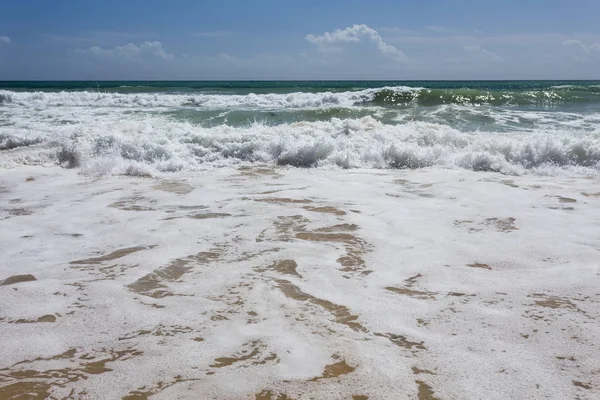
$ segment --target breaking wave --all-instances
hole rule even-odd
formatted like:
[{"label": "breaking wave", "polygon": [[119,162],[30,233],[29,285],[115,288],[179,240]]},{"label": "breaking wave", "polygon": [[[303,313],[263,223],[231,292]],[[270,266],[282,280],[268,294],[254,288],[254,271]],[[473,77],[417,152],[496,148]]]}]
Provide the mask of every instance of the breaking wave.
[{"label": "breaking wave", "polygon": [[0,89],[0,105],[15,105],[31,107],[190,107],[212,109],[242,108],[249,109],[291,109],[369,106],[434,106],[446,104],[506,106],[549,106],[576,103],[600,102],[600,87],[592,86],[562,86],[540,89],[510,91],[506,90],[499,91],[475,89],[433,89],[399,86],[337,92],[306,92],[249,94],[181,93],[123,93],[92,91],[46,92],[19,92]]},{"label": "breaking wave", "polygon": [[[367,89],[362,91],[334,92],[305,92],[234,95],[235,94],[185,94],[141,93],[131,94],[83,91],[69,92],[16,92],[4,90],[0,91],[0,104],[34,107],[71,107],[75,106],[84,107],[199,107],[213,109],[242,108],[254,109],[258,108],[271,109],[336,107],[344,106],[351,107],[358,104],[363,104],[372,100],[380,89]],[[396,88],[392,90],[413,90],[409,88]]]},{"label": "breaking wave", "polygon": [[566,131],[549,133],[542,131],[501,133],[475,132],[462,132],[447,125],[421,122],[411,122],[395,125],[385,124],[369,116],[356,119],[332,119],[328,121],[302,122],[272,126],[256,123],[243,127],[226,126],[204,127],[155,115],[141,118],[118,118],[100,123],[38,126],[36,131],[12,128],[0,137],[0,149],[5,149],[0,166],[20,164],[57,164],[67,168],[80,168],[83,172],[97,174],[136,174],[146,175],[257,163],[266,163],[306,168],[315,167],[398,169],[412,169],[429,167],[462,168],[478,171],[495,171],[507,174],[556,174],[569,170],[595,175],[600,169],[600,130],[576,135]]}]

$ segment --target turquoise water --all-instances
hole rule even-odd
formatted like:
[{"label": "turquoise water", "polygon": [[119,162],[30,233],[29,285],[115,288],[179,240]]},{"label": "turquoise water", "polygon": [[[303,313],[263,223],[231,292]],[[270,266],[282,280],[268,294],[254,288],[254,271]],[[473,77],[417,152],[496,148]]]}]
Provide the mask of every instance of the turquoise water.
[{"label": "turquoise water", "polygon": [[518,106],[567,106],[578,104],[583,107],[590,104],[600,105],[600,81],[32,81],[0,81],[0,90],[57,92],[66,91],[83,91],[127,94],[132,93],[211,94],[234,95],[263,94],[310,93],[359,91],[363,89],[405,87],[425,90],[413,92],[397,93],[384,89],[370,102],[381,105],[417,105],[432,106],[440,104],[480,104]]}]

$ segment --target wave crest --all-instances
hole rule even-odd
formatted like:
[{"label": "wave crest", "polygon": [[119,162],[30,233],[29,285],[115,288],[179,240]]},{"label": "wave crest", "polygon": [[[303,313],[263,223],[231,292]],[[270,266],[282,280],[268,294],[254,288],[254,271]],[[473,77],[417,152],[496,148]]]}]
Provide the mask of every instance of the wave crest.
[{"label": "wave crest", "polygon": [[[44,139],[31,148],[23,147],[23,151],[8,150],[2,163],[53,163],[94,173],[150,173],[161,173],[240,165],[250,163],[267,163],[299,167],[384,168],[413,169],[429,167],[464,168],[479,171],[495,171],[509,174],[546,173],[551,169],[579,169],[589,174],[596,174],[600,169],[600,131],[582,133],[576,136],[569,132],[549,132],[542,131],[501,133],[480,132],[474,133],[462,132],[446,125],[420,122],[412,122],[396,125],[384,124],[369,116],[358,119],[332,119],[328,121],[302,122],[272,126],[257,123],[244,127],[219,126],[208,128],[155,116],[144,120],[119,119],[103,124],[64,126],[59,130],[47,131]],[[23,146],[27,146],[26,136],[16,131]]]},{"label": "wave crest", "polygon": [[432,89],[397,86],[338,92],[306,92],[251,94],[242,95],[206,93],[192,94],[95,92],[91,91],[57,92],[19,92],[0,90],[0,105],[17,105],[31,107],[186,107],[209,109],[299,109],[370,106],[433,106],[445,104],[507,106],[547,106],[570,103],[600,102],[600,89],[593,86],[567,86],[542,89],[514,91],[506,90],[499,91],[474,89]]}]

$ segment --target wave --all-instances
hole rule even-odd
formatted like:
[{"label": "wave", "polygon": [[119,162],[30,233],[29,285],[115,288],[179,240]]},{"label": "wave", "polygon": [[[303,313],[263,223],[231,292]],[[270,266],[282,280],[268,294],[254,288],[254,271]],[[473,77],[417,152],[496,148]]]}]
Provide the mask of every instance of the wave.
[{"label": "wave", "polygon": [[576,91],[585,92],[600,93],[600,85],[558,85],[550,87],[551,90],[560,89],[558,90]]},{"label": "wave", "polygon": [[54,125],[38,125],[37,130],[13,128],[0,137],[0,149],[5,149],[0,166],[8,167],[18,164],[57,164],[67,168],[80,168],[84,173],[101,174],[141,174],[147,175],[258,163],[277,164],[304,168],[319,167],[394,169],[413,169],[429,167],[462,168],[478,171],[495,171],[507,174],[555,174],[572,171],[596,175],[600,170],[600,130],[574,135],[569,131],[548,133],[544,131],[500,133],[481,132],[473,133],[463,132],[442,124],[412,122],[396,125],[386,125],[369,116],[356,119],[332,119],[328,121],[302,122],[272,126],[257,123],[244,127],[234,127],[223,125],[207,128],[156,116],[129,118],[122,116],[113,120],[100,119],[93,123],[58,126]]},{"label": "wave", "polygon": [[376,104],[387,105],[391,104],[408,105],[434,106],[447,104],[470,105],[511,106],[549,106],[568,103],[600,102],[600,89],[593,87],[556,87],[549,89],[518,91],[491,91],[475,89],[422,89],[403,91],[399,91],[387,88],[378,91],[370,102]]},{"label": "wave", "polygon": [[89,91],[61,92],[20,92],[0,90],[0,105],[15,105],[33,107],[183,107],[214,109],[288,109],[375,106],[391,107],[416,105],[421,106],[432,106],[448,104],[468,105],[513,106],[548,106],[572,103],[583,103],[600,102],[600,86],[560,86],[544,89],[516,91],[504,90],[454,89],[433,89],[398,86],[339,92],[306,92],[250,94],[226,94],[204,93],[193,94],[171,93],[122,93]]},{"label": "wave", "polygon": [[[368,89],[363,91],[333,92],[323,92],[315,93],[311,92],[275,93],[238,95],[224,94],[191,94],[141,93],[131,94],[84,91],[76,92],[17,92],[0,90],[0,105],[15,105],[33,107],[139,107],[197,107],[213,109],[241,108],[260,109],[269,109],[347,107],[368,102],[373,98],[379,89]],[[410,89],[401,87],[388,89],[401,91]]]}]

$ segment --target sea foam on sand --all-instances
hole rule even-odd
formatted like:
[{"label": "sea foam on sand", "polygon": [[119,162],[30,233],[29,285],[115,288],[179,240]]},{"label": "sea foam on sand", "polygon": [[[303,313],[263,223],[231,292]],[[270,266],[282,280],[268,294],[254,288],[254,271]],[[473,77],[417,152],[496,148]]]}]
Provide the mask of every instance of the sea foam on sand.
[{"label": "sea foam on sand", "polygon": [[156,399],[590,399],[600,398],[600,234],[600,181],[529,176],[514,177],[462,170],[423,169],[414,171],[332,170],[259,167],[205,171],[174,179],[106,176],[101,178],[79,176],[73,169],[23,167],[0,171],[0,338],[0,398],[29,394],[35,398]]}]

